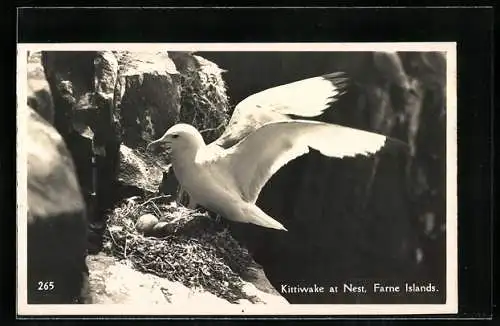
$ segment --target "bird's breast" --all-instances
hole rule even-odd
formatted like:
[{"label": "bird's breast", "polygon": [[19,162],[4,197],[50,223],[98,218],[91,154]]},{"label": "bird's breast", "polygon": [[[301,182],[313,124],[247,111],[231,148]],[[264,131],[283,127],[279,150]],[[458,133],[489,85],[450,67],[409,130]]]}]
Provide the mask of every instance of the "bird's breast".
[{"label": "bird's breast", "polygon": [[173,164],[173,168],[177,178],[182,187],[199,203],[206,206],[212,202],[234,197],[238,197],[238,192],[234,187],[234,181],[229,174],[226,174],[215,166],[208,164],[202,164],[194,163],[192,164],[179,165]]}]

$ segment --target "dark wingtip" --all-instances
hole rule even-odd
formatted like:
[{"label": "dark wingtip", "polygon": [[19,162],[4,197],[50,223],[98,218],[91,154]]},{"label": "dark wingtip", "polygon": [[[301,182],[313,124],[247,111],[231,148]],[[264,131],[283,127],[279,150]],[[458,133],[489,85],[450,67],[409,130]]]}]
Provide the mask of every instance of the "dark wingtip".
[{"label": "dark wingtip", "polygon": [[389,142],[395,145],[408,148],[409,147],[409,143],[401,138],[388,135],[384,135],[386,138],[386,143],[390,143]]},{"label": "dark wingtip", "polygon": [[324,76],[322,77],[326,79],[337,78],[347,78],[347,74],[346,73],[341,71],[336,71],[338,72],[334,72],[322,75]]},{"label": "dark wingtip", "polygon": [[397,153],[406,155],[410,153],[411,152],[409,144],[403,140],[390,136],[384,136],[386,137],[384,145],[380,150],[380,152],[397,154]]},{"label": "dark wingtip", "polygon": [[347,89],[349,85],[349,78],[347,74],[343,72],[333,72],[335,73],[331,73],[323,75],[322,78],[331,82],[336,88],[339,95],[341,95],[347,92]]}]

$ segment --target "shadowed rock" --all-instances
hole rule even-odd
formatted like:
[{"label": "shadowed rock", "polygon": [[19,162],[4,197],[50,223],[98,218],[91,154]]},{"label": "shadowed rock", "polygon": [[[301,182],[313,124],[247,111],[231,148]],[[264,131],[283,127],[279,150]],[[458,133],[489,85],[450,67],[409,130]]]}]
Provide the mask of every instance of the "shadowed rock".
[{"label": "shadowed rock", "polygon": [[61,137],[48,122],[30,108],[28,120],[28,133],[24,141],[23,145],[27,152],[28,181],[27,185],[28,193],[27,199],[28,211],[27,251],[28,267],[28,303],[56,303],[60,304],[75,303],[82,303],[87,299],[88,283],[88,272],[85,260],[86,252],[86,225],[85,206],[76,177],[72,159]]},{"label": "shadowed rock", "polygon": [[54,107],[50,90],[50,87],[46,79],[44,69],[41,60],[41,52],[31,52],[28,57],[28,64],[27,68],[28,76],[28,105],[47,121],[53,125],[54,120]]}]

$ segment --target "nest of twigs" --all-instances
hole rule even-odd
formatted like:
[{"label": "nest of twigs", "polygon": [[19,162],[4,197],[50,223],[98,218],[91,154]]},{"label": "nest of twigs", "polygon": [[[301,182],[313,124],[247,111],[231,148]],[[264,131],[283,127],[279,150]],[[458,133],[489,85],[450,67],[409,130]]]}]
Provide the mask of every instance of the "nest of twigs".
[{"label": "nest of twigs", "polygon": [[226,92],[226,85],[221,75],[223,71],[216,64],[198,56],[194,56],[199,66],[199,69],[188,69],[181,71],[181,104],[180,121],[195,126],[200,132],[207,143],[211,142],[220,136],[228,122],[229,117],[228,113],[229,105],[229,101]]},{"label": "nest of twigs", "polygon": [[[233,303],[241,299],[247,299],[253,302],[259,301],[254,297],[249,297],[242,289],[243,282],[238,273],[255,264],[248,251],[240,246],[232,237],[226,228],[207,214],[180,207],[163,196],[142,200],[138,198],[125,200],[110,213],[108,217],[104,249],[107,253],[122,259],[127,259],[139,271],[156,275],[172,281],[177,281],[192,289],[205,290]],[[159,218],[158,225],[162,222],[161,232],[155,236],[145,235],[136,229],[137,218],[145,214],[153,214]]]}]

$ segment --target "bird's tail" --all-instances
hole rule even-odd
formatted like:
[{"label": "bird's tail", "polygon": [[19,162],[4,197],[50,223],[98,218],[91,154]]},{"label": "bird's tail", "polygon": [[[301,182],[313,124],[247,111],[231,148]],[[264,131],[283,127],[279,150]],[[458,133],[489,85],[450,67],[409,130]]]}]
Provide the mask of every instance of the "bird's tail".
[{"label": "bird's tail", "polygon": [[265,213],[260,208],[253,204],[248,204],[244,209],[244,214],[248,223],[250,223],[264,227],[271,228],[279,230],[288,231],[283,225]]}]

